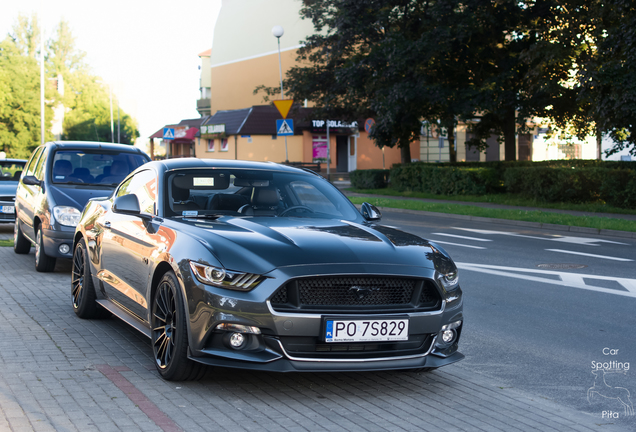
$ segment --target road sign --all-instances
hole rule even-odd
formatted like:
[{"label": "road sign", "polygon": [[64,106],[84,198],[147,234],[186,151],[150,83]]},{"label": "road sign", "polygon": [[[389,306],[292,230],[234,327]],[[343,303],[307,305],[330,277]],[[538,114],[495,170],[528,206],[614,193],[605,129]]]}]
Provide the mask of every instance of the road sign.
[{"label": "road sign", "polygon": [[293,120],[291,119],[278,119],[280,120],[276,120],[276,125],[277,135],[282,136],[294,135],[294,131]]},{"label": "road sign", "polygon": [[365,121],[364,128],[367,133],[370,133],[372,129],[375,125],[375,121],[373,118],[369,118]]},{"label": "road sign", "polygon": [[175,133],[175,129],[173,128],[164,128],[163,131],[163,139],[168,140],[174,139]]},{"label": "road sign", "polygon": [[283,118],[286,119],[287,116],[293,103],[293,100],[289,99],[287,100],[274,100],[273,102],[276,107]]}]

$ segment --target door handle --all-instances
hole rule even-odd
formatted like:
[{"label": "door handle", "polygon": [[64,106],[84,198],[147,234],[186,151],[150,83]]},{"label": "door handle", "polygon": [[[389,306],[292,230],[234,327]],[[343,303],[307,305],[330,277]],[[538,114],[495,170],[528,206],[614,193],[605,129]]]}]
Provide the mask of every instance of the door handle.
[{"label": "door handle", "polygon": [[104,228],[110,229],[111,227],[111,223],[109,221],[105,221],[104,224]]}]

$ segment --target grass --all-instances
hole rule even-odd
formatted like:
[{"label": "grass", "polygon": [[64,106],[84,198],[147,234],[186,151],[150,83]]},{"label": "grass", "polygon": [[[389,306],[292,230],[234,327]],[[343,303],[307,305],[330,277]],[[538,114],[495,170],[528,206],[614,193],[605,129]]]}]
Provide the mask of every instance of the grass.
[{"label": "grass", "polygon": [[372,195],[380,195],[411,198],[417,198],[454,201],[488,203],[515,206],[536,207],[551,209],[567,210],[598,213],[604,213],[627,214],[636,215],[636,210],[615,207],[607,205],[603,203],[586,203],[582,204],[566,203],[554,203],[538,202],[520,195],[510,194],[492,194],[476,196],[472,195],[457,195],[451,196],[430,194],[418,192],[402,192],[386,188],[388,189],[348,189],[349,192]]},{"label": "grass", "polygon": [[592,216],[575,216],[566,214],[538,211],[531,211],[507,209],[493,209],[461,204],[443,203],[433,203],[414,200],[404,200],[389,198],[380,198],[372,197],[348,197],[355,204],[361,204],[365,201],[380,207],[415,210],[482,217],[513,220],[562,225],[636,232],[636,221]]},{"label": "grass", "polygon": [[13,247],[13,240],[0,240],[0,247]]}]

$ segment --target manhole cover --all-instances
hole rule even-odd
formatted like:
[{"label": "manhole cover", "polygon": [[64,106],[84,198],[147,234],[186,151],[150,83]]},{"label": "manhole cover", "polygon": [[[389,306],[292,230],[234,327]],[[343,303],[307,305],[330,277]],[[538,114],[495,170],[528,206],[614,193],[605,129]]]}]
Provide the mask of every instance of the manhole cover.
[{"label": "manhole cover", "polygon": [[586,265],[578,264],[556,263],[552,263],[554,264],[538,264],[537,267],[545,269],[579,269],[587,267]]}]

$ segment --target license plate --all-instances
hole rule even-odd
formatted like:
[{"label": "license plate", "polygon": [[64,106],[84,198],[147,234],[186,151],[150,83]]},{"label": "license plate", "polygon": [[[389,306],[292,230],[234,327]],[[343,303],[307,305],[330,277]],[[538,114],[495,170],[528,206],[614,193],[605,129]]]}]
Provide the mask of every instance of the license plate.
[{"label": "license plate", "polygon": [[408,340],[408,335],[409,319],[371,319],[347,320],[327,319],[325,323],[325,342],[360,342],[383,341],[395,341]]},{"label": "license plate", "polygon": [[0,213],[13,214],[15,210],[14,207],[15,206],[0,206]]}]

